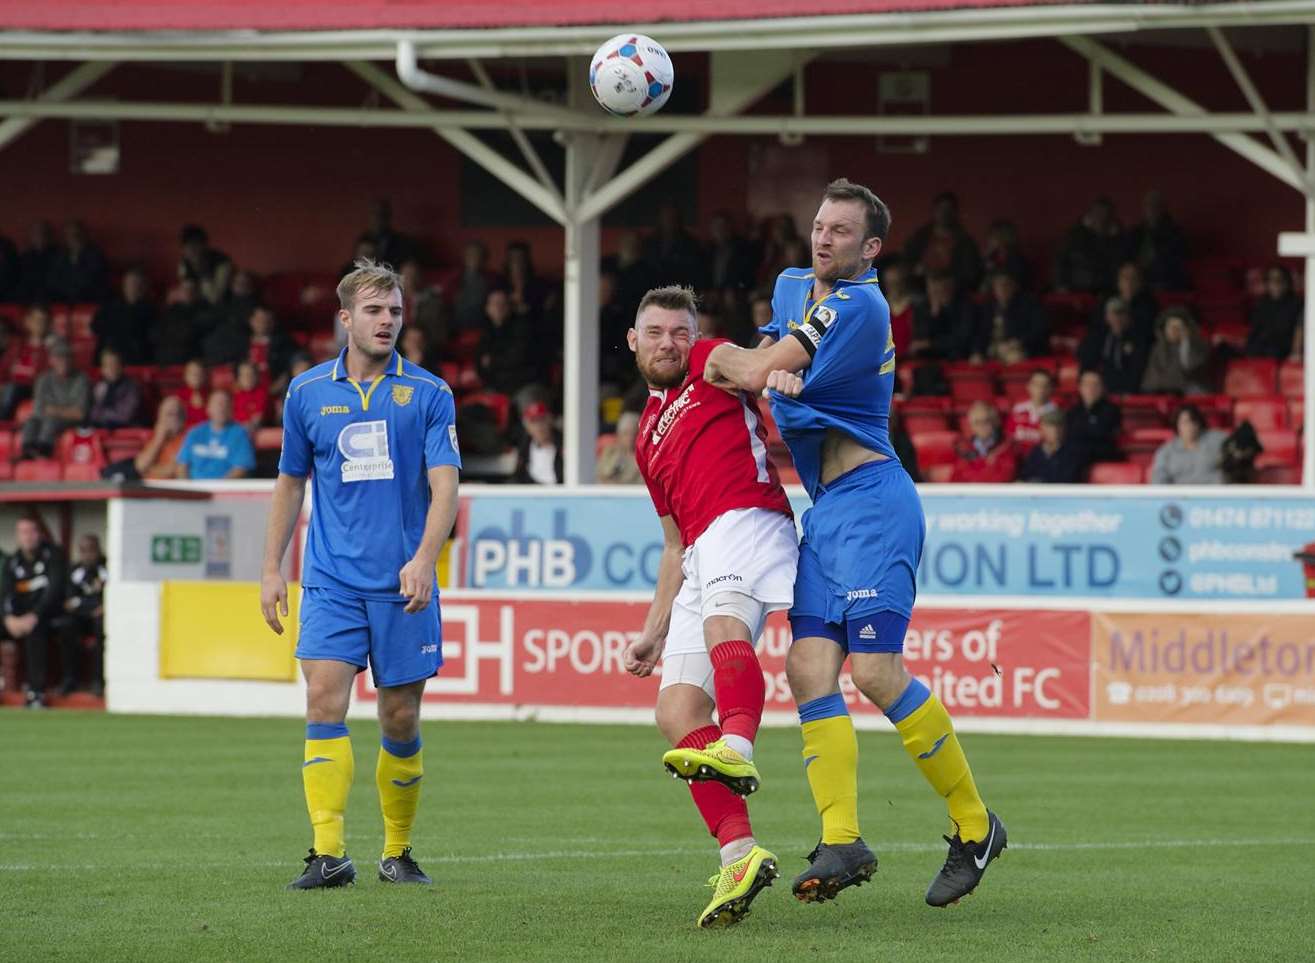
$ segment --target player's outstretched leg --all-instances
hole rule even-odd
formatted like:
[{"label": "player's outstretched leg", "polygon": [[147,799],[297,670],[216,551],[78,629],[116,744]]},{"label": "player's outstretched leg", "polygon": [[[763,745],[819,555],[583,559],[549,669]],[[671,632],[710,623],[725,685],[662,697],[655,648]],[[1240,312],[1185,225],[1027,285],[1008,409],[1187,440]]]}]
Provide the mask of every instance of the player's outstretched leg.
[{"label": "player's outstretched leg", "polygon": [[1005,848],[1006,838],[1003,824],[987,810],[978,792],[964,752],[958,740],[948,713],[938,698],[919,680],[911,678],[899,698],[884,711],[900,734],[905,750],[931,785],[946,801],[949,816],[956,829],[954,836],[946,838],[950,848],[945,864],[927,891],[926,900],[932,906],[944,906],[955,902],[975,889],[990,862]]},{"label": "player's outstretched leg", "polygon": [[[716,837],[720,846],[721,868],[709,881],[714,890],[713,898],[696,920],[700,927],[724,927],[737,923],[745,917],[755,896],[778,875],[775,855],[758,846],[753,836],[745,800],[718,781],[689,781],[691,796],[711,835]],[[722,738],[722,731],[715,725],[707,725],[690,732],[678,742],[678,749],[706,745]]]},{"label": "player's outstretched leg", "polygon": [[314,833],[314,843],[301,876],[288,885],[288,889],[310,889],[343,886],[355,881],[355,868],[345,852],[344,831],[344,812],[355,769],[347,725],[310,723],[307,727],[302,775],[307,806]]},{"label": "player's outstretched leg", "polygon": [[714,690],[722,736],[704,746],[677,746],[663,755],[663,764],[674,777],[692,781],[717,781],[740,795],[748,796],[760,787],[760,775],[752,760],[754,742],[761,720],[765,696],[765,685],[760,664],[752,643],[741,638],[717,643],[711,650]]},{"label": "player's outstretched leg", "polygon": [[378,877],[381,882],[431,884],[432,880],[420,868],[411,855],[410,838],[418,805],[423,772],[423,756],[420,736],[406,742],[399,742],[382,736],[376,771],[376,781],[385,828],[384,847],[378,866]]}]

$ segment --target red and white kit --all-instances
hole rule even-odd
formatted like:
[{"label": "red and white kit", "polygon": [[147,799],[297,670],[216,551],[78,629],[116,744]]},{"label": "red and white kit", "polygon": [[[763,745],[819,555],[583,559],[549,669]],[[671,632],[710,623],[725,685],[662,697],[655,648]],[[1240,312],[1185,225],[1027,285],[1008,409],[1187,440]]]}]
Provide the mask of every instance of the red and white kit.
[{"label": "red and white kit", "polygon": [[747,392],[731,394],[703,381],[703,367],[710,352],[725,339],[697,340],[690,351],[688,376],[680,386],[664,391],[652,390],[640,422],[636,446],[637,461],[659,516],[670,515],[679,529],[685,547],[683,561],[684,583],[674,603],[663,659],[663,687],[682,682],[698,685],[713,696],[713,668],[704,640],[702,621],[713,614],[738,614],[746,609],[735,598],[748,596],[759,615],[749,627],[752,641],[758,637],[768,612],[791,606],[798,558],[798,537],[789,503],[767,451],[767,441],[756,398]]}]

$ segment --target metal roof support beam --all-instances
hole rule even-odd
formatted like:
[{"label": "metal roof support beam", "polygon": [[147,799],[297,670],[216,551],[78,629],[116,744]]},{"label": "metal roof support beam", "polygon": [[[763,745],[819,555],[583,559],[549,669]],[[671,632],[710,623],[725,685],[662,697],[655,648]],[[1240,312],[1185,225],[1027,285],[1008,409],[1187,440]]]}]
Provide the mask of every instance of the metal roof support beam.
[{"label": "metal roof support beam", "polygon": [[1277,152],[1287,163],[1294,174],[1302,184],[1305,193],[1310,194],[1313,190],[1310,176],[1297,157],[1290,143],[1274,124],[1272,116],[1258,90],[1224,34],[1218,27],[1208,26],[1206,30],[1252,110],[1260,117]]},{"label": "metal roof support beam", "polygon": [[[540,183],[561,200],[559,188],[544,164],[538,152],[509,113],[504,112],[507,122],[507,130]],[[470,59],[469,66],[483,87],[496,93],[496,87],[480,60]]]},{"label": "metal roof support beam", "polygon": [[[47,104],[64,101],[76,96],[115,68],[116,62],[88,62],[80,65],[40,94],[36,102]],[[11,116],[0,122],[0,150],[18,138],[39,121],[40,115],[28,116]]]},{"label": "metal roof support beam", "polygon": [[[756,53],[714,52],[711,57],[710,100],[706,118],[715,119],[730,117],[742,111],[782,81],[788,78],[812,56],[790,51],[761,51]],[[584,199],[579,214],[586,219],[599,216],[628,196],[704,140],[708,133],[681,133],[673,135]]]},{"label": "metal roof support beam", "polygon": [[[1058,38],[1060,42],[1088,60],[1097,62],[1106,71],[1124,82],[1147,98],[1159,104],[1176,115],[1202,117],[1207,114],[1204,108],[1145,71],[1101,44],[1081,36],[1066,35]],[[1275,152],[1242,133],[1211,133],[1216,140],[1299,191],[1305,192],[1303,179],[1296,177],[1284,159]]]},{"label": "metal roof support beam", "polygon": [[[432,130],[459,151],[469,157],[561,225],[566,223],[566,215],[559,192],[551,191],[466,130],[437,126]],[[429,104],[371,63],[351,61],[344,65],[407,112],[424,112],[429,110]]]}]

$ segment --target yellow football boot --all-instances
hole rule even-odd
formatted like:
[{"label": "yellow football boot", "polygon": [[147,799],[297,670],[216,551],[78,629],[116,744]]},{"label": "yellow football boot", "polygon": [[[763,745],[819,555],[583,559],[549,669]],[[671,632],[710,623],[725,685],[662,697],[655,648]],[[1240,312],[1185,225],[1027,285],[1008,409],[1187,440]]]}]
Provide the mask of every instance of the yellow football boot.
[{"label": "yellow football boot", "polygon": [[722,868],[718,874],[711,877],[707,884],[714,889],[713,899],[698,917],[697,924],[700,928],[726,927],[738,923],[749,914],[751,902],[760,891],[768,886],[779,876],[775,855],[755,845],[745,857]]},{"label": "yellow football boot", "polygon": [[719,781],[738,795],[747,796],[758,790],[760,783],[760,777],[755,765],[726,744],[724,740],[719,739],[702,748],[674,748],[665,753],[662,758],[663,764],[673,777],[687,781]]}]

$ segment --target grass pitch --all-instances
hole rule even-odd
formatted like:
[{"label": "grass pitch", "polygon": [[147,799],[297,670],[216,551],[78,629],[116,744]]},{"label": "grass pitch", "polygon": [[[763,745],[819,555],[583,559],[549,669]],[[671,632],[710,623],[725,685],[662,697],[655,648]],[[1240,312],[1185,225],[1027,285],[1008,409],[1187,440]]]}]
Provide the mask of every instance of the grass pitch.
[{"label": "grass pitch", "polygon": [[431,889],[385,887],[373,875],[382,833],[373,778],[378,732],[373,722],[353,723],[357,777],[348,812],[348,844],[361,876],[353,888],[326,892],[284,893],[310,843],[299,773],[303,728],[297,721],[113,716],[7,711],[0,718],[0,960],[408,960],[824,961],[1310,960],[1315,932],[1315,834],[1310,818],[1311,748],[1304,746],[965,735],[964,742],[985,797],[1008,825],[1010,846],[973,897],[946,911],[927,908],[921,895],[944,858],[944,811],[891,735],[861,733],[860,818],[881,865],[873,882],[824,905],[797,904],[788,885],[815,841],[817,821],[801,769],[797,731],[764,730],[757,755],[765,784],[750,803],[760,841],[779,855],[784,877],[759,897],[748,920],[730,930],[703,932],[694,927],[717,856],[682,785],[663,776],[659,735],[643,727],[425,723],[426,781],[415,838],[416,856],[438,884]]}]

